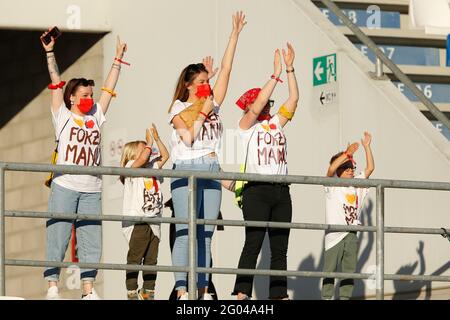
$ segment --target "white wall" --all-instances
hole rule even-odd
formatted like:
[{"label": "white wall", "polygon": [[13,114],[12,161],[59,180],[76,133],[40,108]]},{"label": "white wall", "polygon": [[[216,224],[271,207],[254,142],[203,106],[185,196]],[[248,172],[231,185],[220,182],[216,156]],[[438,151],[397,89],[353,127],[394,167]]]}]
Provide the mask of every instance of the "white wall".
[{"label": "white wall", "polygon": [[[240,114],[234,103],[243,91],[249,88],[262,85],[273,71],[273,51],[291,40],[296,50],[296,70],[301,92],[300,107],[293,122],[286,128],[289,139],[289,166],[291,174],[320,176],[324,174],[330,156],[345,147],[348,141],[359,141],[365,129],[372,133],[376,167],[373,177],[414,180],[446,181],[450,178],[448,144],[409,102],[390,83],[374,82],[366,75],[371,65],[349,42],[334,29],[308,1],[277,1],[195,1],[136,2],[122,4],[120,10],[112,7],[112,21],[113,31],[105,43],[105,72],[109,67],[114,37],[118,32],[129,44],[129,52],[126,57],[132,64],[131,68],[124,67],[118,88],[119,97],[111,109],[105,131],[105,137],[124,138],[124,141],[143,138],[145,127],[152,121],[158,124],[162,135],[167,142],[171,130],[167,122],[167,110],[179,72],[187,64],[200,61],[203,56],[212,55],[219,64],[231,29],[231,14],[236,10],[245,10],[248,22],[240,38],[228,93],[222,111],[225,129],[234,129]],[[441,192],[387,190],[386,199],[386,225],[438,227],[449,223],[446,213],[450,204],[450,194]],[[402,266],[412,264],[420,259],[416,251],[420,240],[425,241],[426,273],[432,273],[449,260],[448,245],[440,236],[408,236],[386,235],[386,271],[394,273]],[[312,88],[312,58],[331,53],[338,53],[339,105],[320,109],[316,90]],[[290,239],[288,269],[318,270],[322,252],[322,232],[293,230]],[[292,186],[295,222],[324,222],[324,205],[322,188],[313,186]],[[243,229],[228,227],[214,236],[214,265],[236,268],[243,242]],[[119,225],[105,226],[105,260],[109,262],[125,262],[125,241],[118,242]],[[293,298],[317,298],[319,293],[319,279],[291,279],[289,284]],[[105,298],[124,298],[123,274],[119,272],[105,272]],[[241,147],[230,139],[234,132],[227,132],[223,162],[224,170],[237,170],[236,157]],[[110,186],[111,182],[105,178],[105,210],[120,213],[120,188]],[[375,262],[375,246],[368,234],[363,234],[360,255],[365,249],[371,253],[360,258],[366,262],[359,268],[368,273]],[[242,215],[233,202],[232,194],[224,191],[222,209],[224,219],[241,219]],[[214,275],[220,298],[229,298],[233,288],[234,276]],[[159,273],[157,285],[158,298],[164,299],[168,297],[173,284],[173,274]],[[168,227],[164,226],[159,263],[163,265],[171,265],[168,247]],[[267,298],[267,280],[259,278],[255,285],[256,297]],[[287,97],[287,85],[279,85],[274,95],[276,101],[280,102]],[[369,199],[374,223],[375,195],[372,189]],[[268,252],[265,246],[261,267],[268,268]],[[361,151],[356,157],[360,168],[365,164]],[[167,180],[164,186],[165,199],[170,198],[169,185]],[[392,282],[386,282],[386,292],[393,292]],[[367,294],[374,294],[369,285],[365,285]],[[360,296],[363,290],[360,284],[356,292]],[[105,147],[105,158],[109,162],[108,151]],[[201,33],[204,41],[197,41]],[[438,256],[432,252],[444,252]]]},{"label": "white wall", "polygon": [[[104,165],[118,165],[119,155],[111,144],[144,138],[145,128],[152,122],[157,124],[163,139],[168,142],[171,129],[167,122],[167,111],[179,73],[189,63],[200,62],[202,57],[211,54],[219,65],[231,28],[231,14],[237,10],[245,10],[248,22],[240,37],[228,93],[222,111],[225,129],[235,129],[240,112],[233,103],[248,88],[263,85],[273,71],[273,51],[291,41],[296,50],[295,67],[301,93],[300,105],[295,118],[286,130],[289,142],[289,170],[290,174],[324,176],[330,156],[343,148],[351,141],[359,141],[364,130],[372,132],[376,169],[372,178],[441,181],[450,181],[450,144],[390,82],[370,80],[367,72],[373,68],[366,58],[331,25],[309,1],[275,0],[220,1],[202,0],[133,1],[121,2],[106,0],[93,8],[100,19],[87,18],[87,29],[104,28],[113,30],[104,39],[104,74],[108,73],[115,50],[115,37],[119,34],[130,47],[124,60],[131,62],[131,67],[124,66],[117,88],[118,96],[110,108],[104,130]],[[388,190],[386,196],[386,226],[448,227],[449,193],[424,191]],[[386,272],[394,273],[401,268],[419,272],[420,266],[418,253],[419,241],[424,241],[425,274],[433,273],[450,260],[447,241],[438,236],[386,235]],[[320,270],[323,245],[323,232],[292,230],[288,255],[288,269],[293,270]],[[338,104],[319,108],[317,90],[312,87],[312,58],[332,53],[338,54]],[[304,185],[291,187],[294,210],[294,222],[324,223],[324,195],[321,187]],[[225,231],[215,233],[213,250],[215,266],[236,268],[244,239],[242,228],[226,227]],[[104,223],[104,262],[124,263],[127,248],[118,223]],[[104,177],[104,214],[121,214],[122,190],[115,177]],[[319,279],[292,279],[288,282],[292,299],[317,298],[319,294]],[[104,298],[125,299],[124,272],[104,271]],[[360,271],[370,272],[375,262],[375,242],[368,234],[362,234]],[[231,139],[233,132],[227,132],[223,169],[236,172],[240,146]],[[159,272],[157,284],[157,299],[167,299],[173,286],[173,274]],[[234,204],[232,193],[223,192],[222,212],[225,219],[242,219],[242,214]],[[213,275],[220,299],[228,299],[233,288],[234,276]],[[168,225],[163,225],[159,264],[171,265],[168,243]],[[255,286],[256,298],[267,298],[267,278],[258,278]],[[41,27],[48,22],[36,17],[28,23],[27,14],[16,27]],[[277,103],[281,103],[288,93],[286,84],[279,84],[274,94]],[[372,189],[366,205],[371,208],[371,224],[375,221],[375,193]],[[260,267],[268,268],[268,246],[263,251]],[[362,151],[355,156],[359,169],[365,165]],[[170,198],[169,183],[167,179],[163,187],[165,199]],[[386,293],[394,292],[394,285],[387,280]],[[370,295],[376,292],[366,283],[364,293]],[[359,281],[355,294],[362,295],[363,289]],[[55,2],[41,0],[39,5]],[[86,6],[87,1],[73,1]],[[2,22],[7,15],[0,12]],[[433,287],[443,286],[434,282]],[[35,12],[43,12],[40,6]],[[24,1],[15,2],[25,6]]]}]

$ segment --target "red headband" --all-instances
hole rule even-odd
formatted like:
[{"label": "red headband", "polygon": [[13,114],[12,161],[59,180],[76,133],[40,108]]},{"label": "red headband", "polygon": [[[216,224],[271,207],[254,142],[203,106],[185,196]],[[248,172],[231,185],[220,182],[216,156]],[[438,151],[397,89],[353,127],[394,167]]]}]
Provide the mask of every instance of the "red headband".
[{"label": "red headband", "polygon": [[261,90],[261,88],[253,88],[244,93],[236,102],[236,105],[240,107],[243,110],[245,110],[247,106],[251,104],[255,101],[259,94]]}]

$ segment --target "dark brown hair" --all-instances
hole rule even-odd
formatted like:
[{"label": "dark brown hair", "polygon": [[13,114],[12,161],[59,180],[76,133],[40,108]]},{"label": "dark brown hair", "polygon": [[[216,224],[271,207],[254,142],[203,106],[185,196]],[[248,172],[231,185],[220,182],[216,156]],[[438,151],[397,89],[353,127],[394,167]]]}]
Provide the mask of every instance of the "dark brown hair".
[{"label": "dark brown hair", "polygon": [[178,80],[172,102],[169,108],[169,114],[173,104],[177,99],[183,102],[187,101],[189,94],[187,86],[191,84],[197,75],[203,72],[209,73],[203,63],[198,63],[196,64],[191,64],[184,68],[181,73]]},{"label": "dark brown hair", "polygon": [[[339,166],[336,170],[336,174],[339,178],[345,170],[349,168],[354,168],[353,163],[350,159]],[[342,152],[340,152],[336,154],[330,159],[330,165],[339,157],[344,153]]]},{"label": "dark brown hair", "polygon": [[70,99],[71,95],[74,95],[79,87],[82,86],[86,87],[91,86],[95,86],[95,84],[94,80],[90,80],[83,78],[72,78],[67,84],[64,91],[64,102],[66,107],[70,110],[71,108],[71,103]]}]

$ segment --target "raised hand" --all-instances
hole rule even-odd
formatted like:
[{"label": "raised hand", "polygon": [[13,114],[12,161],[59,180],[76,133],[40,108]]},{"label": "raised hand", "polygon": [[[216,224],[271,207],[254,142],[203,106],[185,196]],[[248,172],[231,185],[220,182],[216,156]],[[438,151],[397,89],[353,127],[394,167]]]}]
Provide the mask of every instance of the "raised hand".
[{"label": "raised hand", "polygon": [[127,44],[122,42],[121,41],[119,36],[117,36],[116,53],[116,58],[121,59],[123,58],[124,54],[127,50]]},{"label": "raised hand", "polygon": [[237,11],[232,17],[233,25],[233,29],[232,33],[238,35],[239,35],[243,28],[246,24],[247,23],[245,20],[245,14],[241,11]]},{"label": "raised hand", "polygon": [[52,37],[51,36],[51,41],[50,43],[46,45],[43,41],[43,37],[47,35],[50,31],[53,28],[49,28],[48,30],[41,35],[40,39],[43,47],[44,47],[45,51],[52,51],[54,48],[55,43],[55,39]]},{"label": "raised hand", "polygon": [[275,52],[274,57],[274,75],[277,77],[279,77],[281,73],[282,69],[281,58],[280,51],[278,48]]},{"label": "raised hand", "polygon": [[356,143],[353,143],[349,145],[348,146],[346,150],[346,153],[352,155],[356,152],[359,147],[359,143],[355,142]]},{"label": "raised hand", "polygon": [[146,141],[148,146],[152,146],[153,142],[153,140],[151,130],[149,127],[147,130],[146,128]]},{"label": "raised hand", "polygon": [[370,133],[366,132],[364,132],[364,137],[365,138],[361,139],[361,144],[365,147],[369,147],[371,142],[372,137]]},{"label": "raised hand", "polygon": [[152,123],[152,128],[150,128],[151,132],[152,135],[154,140],[157,141],[160,139],[159,136],[159,134],[156,127],[154,123]]},{"label": "raised hand", "polygon": [[282,49],[283,58],[287,69],[288,69],[292,68],[294,59],[295,57],[295,53],[293,48],[291,44],[288,41],[287,46],[287,51],[286,53],[285,49]]},{"label": "raised hand", "polygon": [[208,79],[209,79],[213,78],[216,74],[218,72],[219,68],[213,69],[214,61],[214,59],[210,56],[208,56],[204,58],[203,57],[202,62],[208,72]]}]

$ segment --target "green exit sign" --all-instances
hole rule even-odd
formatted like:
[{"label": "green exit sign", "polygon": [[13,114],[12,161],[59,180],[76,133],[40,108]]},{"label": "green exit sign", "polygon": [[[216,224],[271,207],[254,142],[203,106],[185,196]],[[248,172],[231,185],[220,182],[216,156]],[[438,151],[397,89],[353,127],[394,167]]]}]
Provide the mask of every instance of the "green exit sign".
[{"label": "green exit sign", "polygon": [[313,59],[313,86],[317,86],[329,83],[335,82],[337,81],[336,62],[336,54],[329,55],[318,57]]}]

